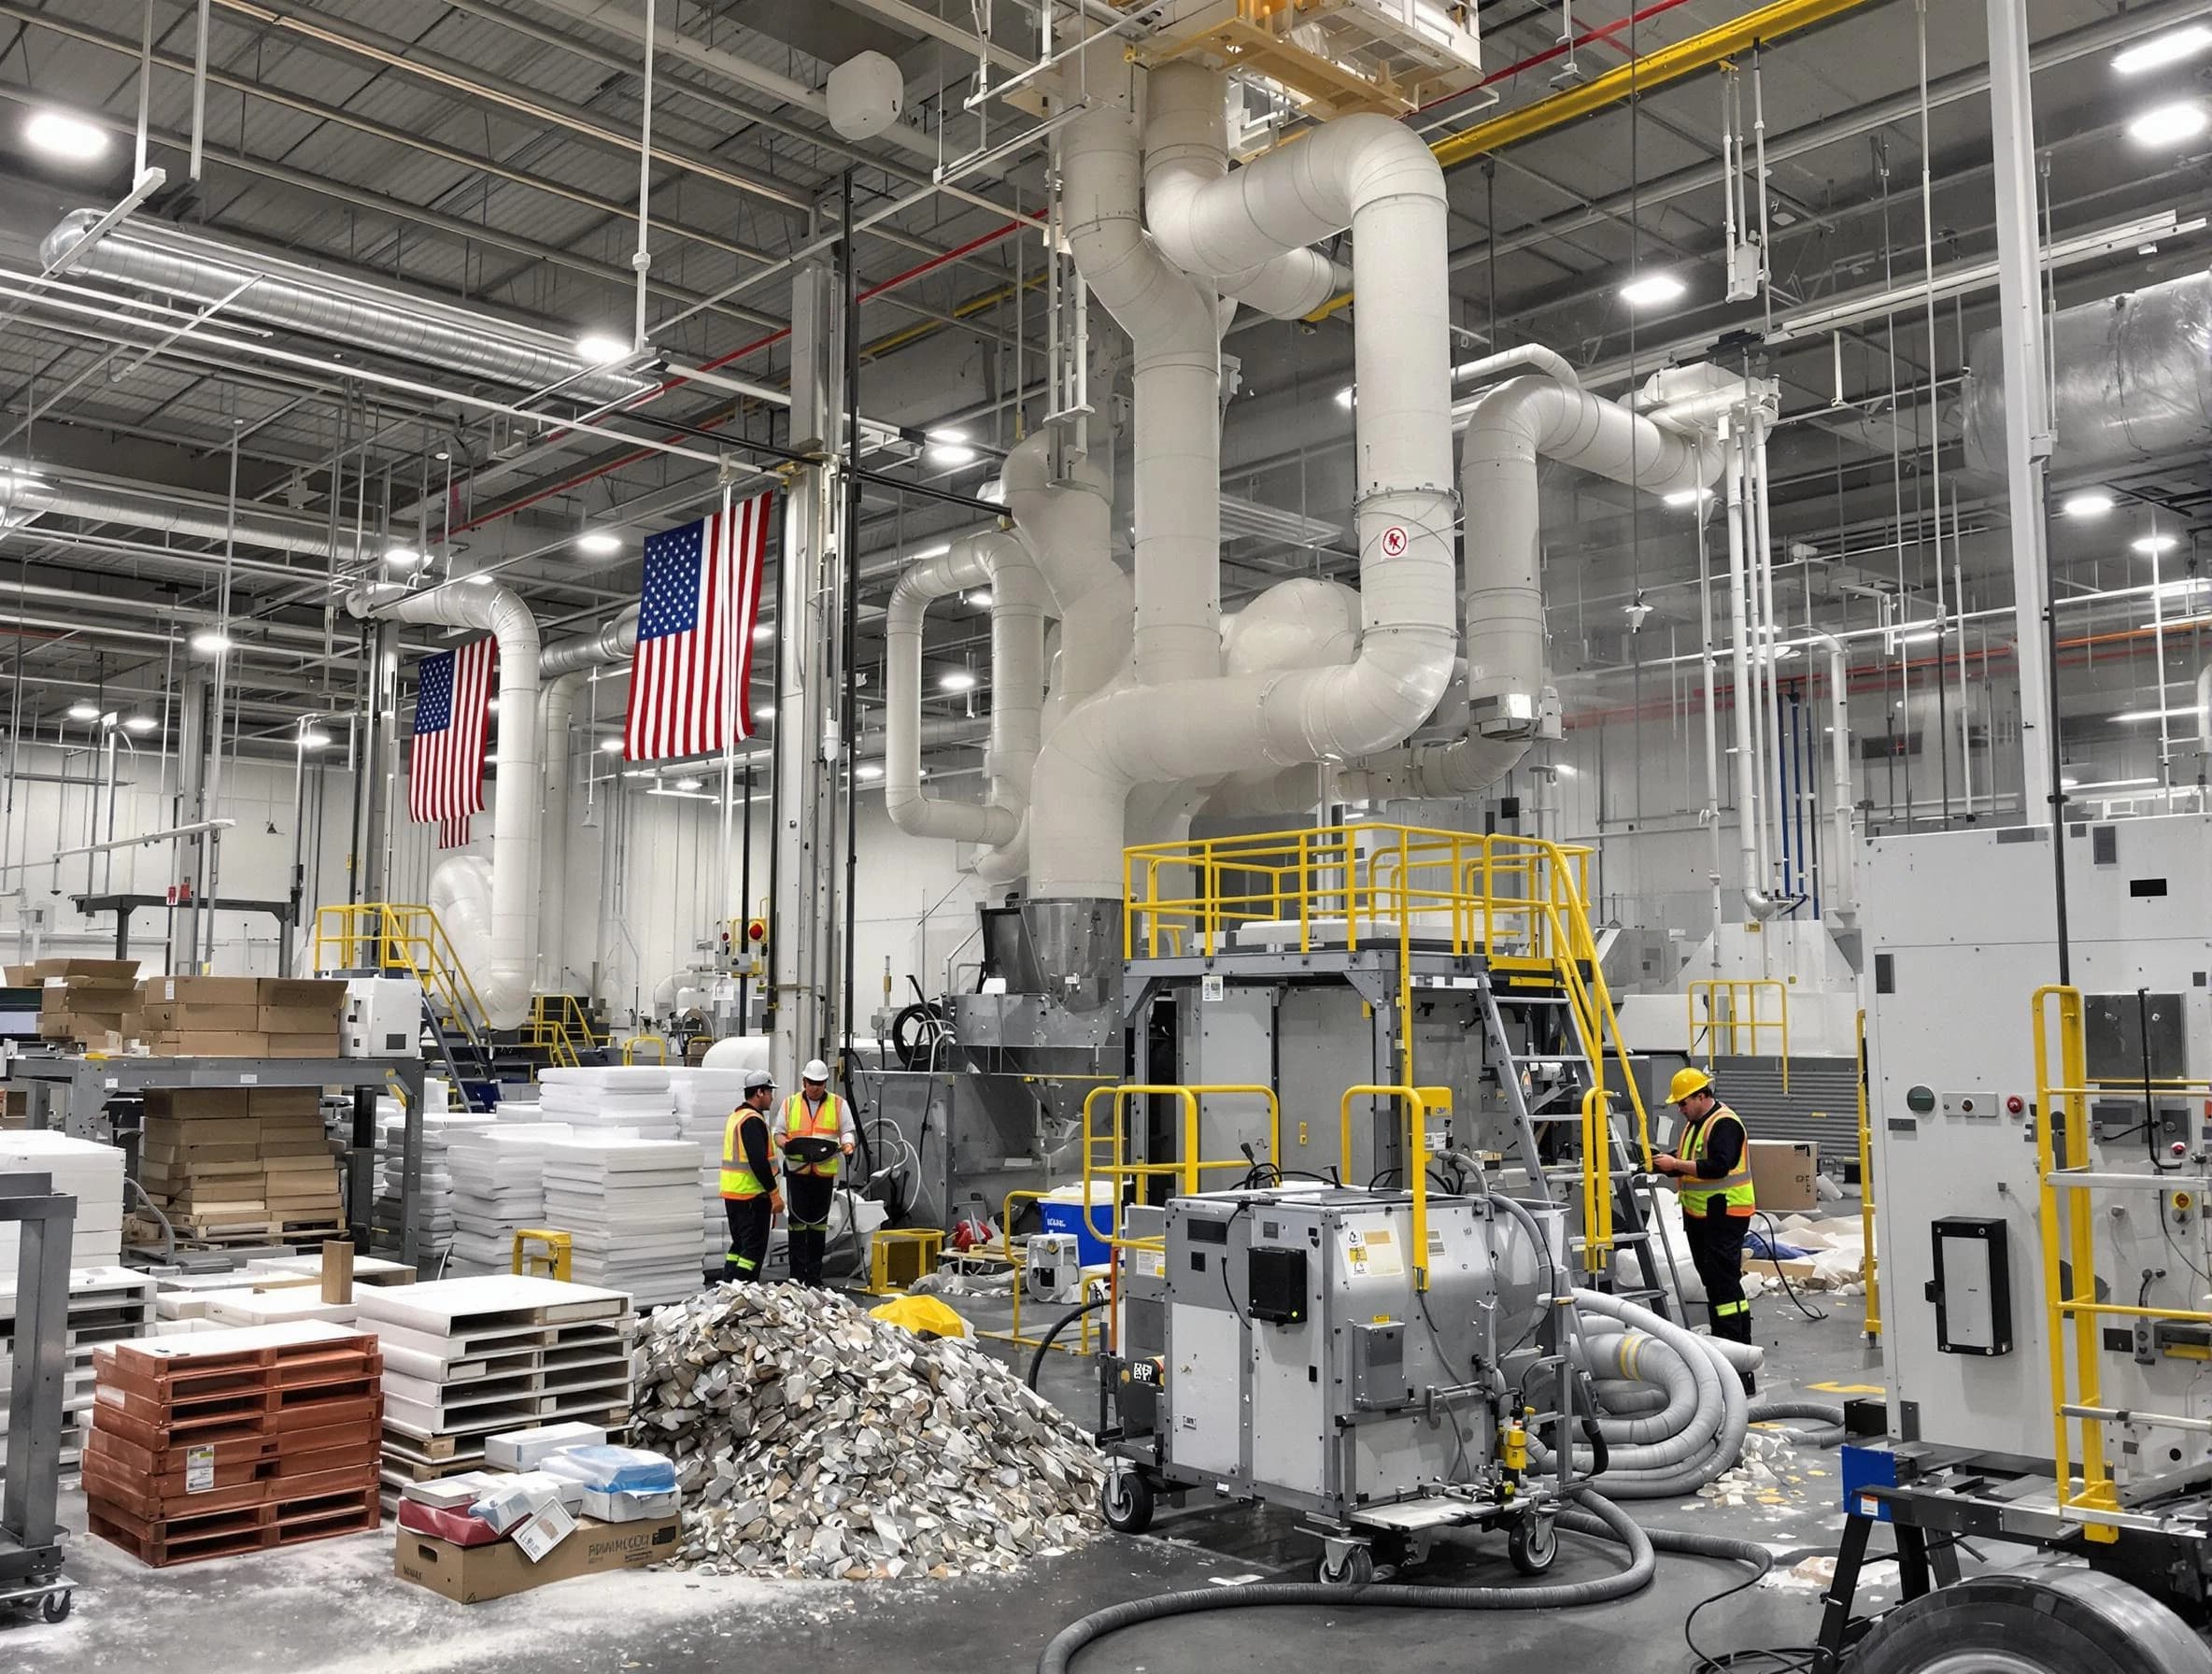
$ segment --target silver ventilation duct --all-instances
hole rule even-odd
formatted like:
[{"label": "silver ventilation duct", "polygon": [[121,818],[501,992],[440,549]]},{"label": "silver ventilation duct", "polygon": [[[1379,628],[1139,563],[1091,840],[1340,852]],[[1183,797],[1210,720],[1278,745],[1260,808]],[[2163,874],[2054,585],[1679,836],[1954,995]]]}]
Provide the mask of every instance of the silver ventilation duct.
[{"label": "silver ventilation duct", "polygon": [[[349,346],[355,349],[532,391],[554,388],[592,404],[622,401],[650,387],[636,376],[593,369],[558,337],[477,312],[457,308],[163,227],[134,223],[94,241],[69,263],[72,274],[206,305],[223,301],[223,313]],[[68,257],[104,213],[88,207],[68,214],[40,243],[40,261],[50,269]]]},{"label": "silver ventilation duct", "polygon": [[242,546],[324,558],[330,547],[324,533],[246,516],[232,519],[217,511],[168,501],[104,492],[100,490],[19,481],[0,493],[0,510],[8,514],[11,522],[20,515],[55,515],[219,543],[230,537]]},{"label": "silver ventilation duct", "polygon": [[[2052,318],[2048,334],[2054,376],[2052,408],[2056,443],[2050,465],[2060,471],[2139,461],[2212,445],[2212,273],[2199,272],[2147,288],[2061,310]],[[2000,476],[2004,471],[2006,396],[1999,333],[1993,329],[1976,335],[1969,358],[1970,375],[1962,399],[1966,464],[1972,470]]]}]

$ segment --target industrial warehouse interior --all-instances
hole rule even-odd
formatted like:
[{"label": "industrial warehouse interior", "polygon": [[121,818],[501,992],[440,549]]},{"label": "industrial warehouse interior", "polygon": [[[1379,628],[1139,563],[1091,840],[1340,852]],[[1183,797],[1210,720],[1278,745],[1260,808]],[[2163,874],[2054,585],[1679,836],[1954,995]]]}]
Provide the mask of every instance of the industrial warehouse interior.
[{"label": "industrial warehouse interior", "polygon": [[2212,1674],[2212,0],[0,0],[0,1668],[352,1674],[1306,1671],[1604,1667],[1665,1674]]}]

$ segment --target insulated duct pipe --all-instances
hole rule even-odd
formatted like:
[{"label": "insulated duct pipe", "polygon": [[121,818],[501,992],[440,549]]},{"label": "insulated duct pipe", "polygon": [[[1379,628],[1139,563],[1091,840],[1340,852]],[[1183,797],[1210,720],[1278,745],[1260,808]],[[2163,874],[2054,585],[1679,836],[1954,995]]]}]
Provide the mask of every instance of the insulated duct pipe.
[{"label": "insulated duct pipe", "polygon": [[1830,763],[1831,772],[1830,817],[1832,835],[1822,859],[1822,918],[1848,926],[1856,918],[1855,855],[1853,842],[1854,777],[1851,756],[1848,680],[1849,651],[1841,640],[1830,632],[1811,633],[1809,643],[1824,651],[1828,659]]},{"label": "insulated duct pipe", "polygon": [[500,703],[496,747],[488,963],[469,975],[493,1028],[519,1028],[529,1014],[536,958],[539,766],[538,720],[540,641],[536,623],[521,599],[502,586],[449,585],[378,605],[366,595],[357,595],[355,606],[379,617],[490,631],[499,643]]},{"label": "insulated duct pipe", "polygon": [[1496,385],[1475,401],[1463,441],[1461,504],[1481,509],[1464,522],[1464,627],[1469,731],[1463,740],[1406,747],[1365,761],[1340,782],[1340,794],[1354,801],[1456,796],[1482,788],[1511,770],[1546,731],[1558,701],[1546,683],[1545,634],[1540,580],[1539,459],[1550,459],[1656,494],[1702,489],[1720,476],[1724,460],[1718,441],[1704,433],[1685,436],[1553,376],[1525,376]]},{"label": "insulated duct pipe", "polygon": [[326,533],[242,516],[234,520],[213,509],[198,510],[189,502],[163,501],[69,487],[54,487],[21,480],[0,492],[0,507],[11,512],[58,516],[220,543],[231,540],[247,546],[328,558],[331,548]]},{"label": "insulated duct pipe", "polygon": [[1008,454],[1000,479],[1016,532],[1053,597],[1054,614],[1062,623],[1059,665],[1053,680],[1048,726],[1070,705],[1098,690],[1124,668],[1130,655],[1132,589],[1130,575],[1113,561],[1111,546],[1112,494],[1103,471],[1089,460],[1070,463],[1056,474],[1053,458],[1055,433],[1042,428],[1023,440]]},{"label": "insulated duct pipe", "polygon": [[[1015,842],[1027,816],[1030,775],[1038,754],[1044,674],[1043,626],[1048,603],[1044,584],[1023,545],[1009,533],[994,533],[960,540],[947,554],[911,565],[893,587],[886,616],[885,804],[892,823],[910,835],[973,843],[1002,850]],[[927,796],[920,789],[920,676],[925,614],[931,601],[985,586],[990,589],[992,693],[990,738],[985,756],[986,790],[983,802],[971,803]]]},{"label": "insulated duct pipe", "polygon": [[1316,250],[1301,247],[1280,251],[1257,263],[1227,272],[1207,267],[1193,235],[1200,192],[1228,175],[1226,81],[1221,74],[1191,61],[1178,61],[1153,68],[1146,80],[1147,116],[1143,137],[1145,221],[1164,254],[1187,272],[1211,277],[1222,291],[1266,316],[1287,319],[1310,315],[1352,285],[1351,272]]},{"label": "insulated duct pipe", "polygon": [[[1137,451],[1138,687],[1102,692],[1071,711],[1041,754],[1032,821],[1037,896],[1118,896],[1124,816],[1130,787],[1368,754],[1400,743],[1438,703],[1456,656],[1446,263],[1446,196],[1436,161],[1410,130],[1381,116],[1354,115],[1334,121],[1193,192],[1188,227],[1209,271],[1239,273],[1351,226],[1356,280],[1371,301],[1354,317],[1360,400],[1354,424],[1363,638],[1352,665],[1162,681],[1162,667],[1218,667],[1218,372],[1181,381],[1147,413],[1141,369]],[[1162,310],[1174,321],[1179,350],[1196,322],[1184,299],[1195,297],[1211,325],[1210,295],[1175,272],[1134,226],[1134,136],[1117,112],[1093,110],[1068,130],[1062,154],[1071,244],[1087,280],[1138,342],[1142,369]],[[1161,540],[1164,519],[1197,519],[1206,527],[1193,548],[1216,607],[1203,623],[1205,645],[1147,645],[1146,591],[1179,543]]]},{"label": "insulated duct pipe", "polygon": [[84,207],[66,216],[39,244],[40,262],[50,269],[66,260],[72,274],[206,305],[223,303],[223,313],[345,344],[350,348],[424,364],[531,391],[553,388],[587,402],[604,404],[626,400],[651,387],[634,376],[602,371],[582,361],[551,334],[306,267],[250,250],[227,248],[216,241],[162,231],[149,234],[140,222],[106,234],[72,256],[106,212]]},{"label": "insulated duct pipe", "polygon": [[1760,688],[1754,683],[1751,647],[1751,589],[1747,549],[1753,540],[1753,517],[1746,497],[1749,475],[1745,455],[1748,427],[1736,423],[1729,440],[1724,498],[1729,567],[1730,650],[1735,742],[1734,759],[1742,894],[1748,914],[1754,921],[1773,917],[1781,905],[1770,887],[1765,840],[1765,780]]},{"label": "insulated duct pipe", "polygon": [[537,660],[541,689],[537,712],[542,765],[538,896],[540,988],[547,992],[564,986],[564,966],[557,931],[546,929],[564,923],[567,882],[568,797],[573,753],[569,742],[574,695],[599,669],[627,662],[634,656],[639,607],[631,604],[595,632],[544,646]]}]

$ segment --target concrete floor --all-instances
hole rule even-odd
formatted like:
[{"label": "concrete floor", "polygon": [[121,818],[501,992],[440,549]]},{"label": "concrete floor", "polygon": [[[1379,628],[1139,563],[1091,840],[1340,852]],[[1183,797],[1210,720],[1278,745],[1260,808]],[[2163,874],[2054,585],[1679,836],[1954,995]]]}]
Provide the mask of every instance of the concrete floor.
[{"label": "concrete floor", "polygon": [[[455,1605],[391,1576],[391,1530],[158,1571],[78,1533],[68,1570],[81,1584],[69,1621],[0,1627],[0,1667],[42,1674],[163,1667],[188,1674],[532,1674],[568,1669],[682,1674],[743,1665],[750,1674],[819,1674],[825,1667],[952,1674],[1028,1669],[1049,1637],[1070,1619],[1113,1602],[1236,1579],[1305,1579],[1314,1549],[1279,1514],[1233,1506],[1166,1513],[1144,1539],[1113,1538],[1040,1565],[1024,1578],[876,1585],[767,1583],[653,1572],[572,1582],[471,1608]],[[1123,1633],[1079,1659],[1079,1674],[1206,1669],[1211,1674],[1314,1674],[1380,1658],[1403,1674],[1526,1667],[1532,1651],[1562,1667],[1610,1666],[1667,1674],[1695,1666],[1680,1631],[1687,1604],[1738,1582],[1743,1571],[1723,1564],[1663,1557],[1660,1584],[1625,1602],[1570,1612],[1488,1613],[1479,1621],[1430,1612],[1347,1607],[1197,1616]],[[1646,1525],[1722,1531],[1768,1543],[1778,1555],[1778,1578],[1705,1611],[1697,1629],[1707,1650],[1807,1642],[1818,1621],[1818,1585],[1779,1578],[1798,1558],[1833,1548],[1841,1521],[1834,1455],[1806,1451],[1780,1504],[1728,1509],[1695,1500],[1636,1507]],[[1815,1325],[1771,1297],[1757,1305],[1758,1334],[1770,1357],[1762,1393],[1879,1383],[1879,1358],[1863,1344],[1859,1298],[1814,1298],[1832,1317]],[[1474,1584],[1514,1582],[1499,1536],[1469,1535],[1437,1552],[1422,1578]],[[1055,1355],[1046,1388],[1087,1425],[1094,1416],[1083,1366]],[[1564,1536],[1554,1579],[1596,1576],[1616,1565],[1614,1550]],[[64,1518],[81,1532],[83,1499],[65,1493]]]}]

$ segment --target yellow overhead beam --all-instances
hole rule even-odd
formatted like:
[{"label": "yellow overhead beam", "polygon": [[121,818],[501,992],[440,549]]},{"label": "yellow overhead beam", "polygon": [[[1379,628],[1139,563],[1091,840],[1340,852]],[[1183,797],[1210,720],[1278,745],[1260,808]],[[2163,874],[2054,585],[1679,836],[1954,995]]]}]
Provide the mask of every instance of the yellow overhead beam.
[{"label": "yellow overhead beam", "polygon": [[[1445,169],[1549,131],[1863,6],[1867,0],[1774,0],[1769,4],[1632,61],[1596,78],[1433,141],[1430,149]],[[1322,321],[1354,300],[1350,291],[1335,297],[1305,319]]]}]

